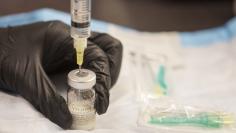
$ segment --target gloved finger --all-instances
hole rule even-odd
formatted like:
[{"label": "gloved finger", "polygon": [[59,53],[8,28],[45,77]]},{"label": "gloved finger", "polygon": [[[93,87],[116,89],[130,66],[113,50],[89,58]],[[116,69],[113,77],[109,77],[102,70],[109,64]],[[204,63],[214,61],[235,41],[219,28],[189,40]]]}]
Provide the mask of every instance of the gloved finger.
[{"label": "gloved finger", "polygon": [[76,67],[77,67],[76,60],[76,55],[73,44],[73,40],[70,35],[70,27],[67,25],[59,21],[52,21],[48,23],[47,30],[45,37],[44,48],[44,52],[42,60],[43,61],[42,63],[45,70],[48,74],[53,74],[59,72],[59,71],[70,70]]},{"label": "gloved finger", "polygon": [[97,77],[96,78],[96,84],[94,88],[95,88],[96,96],[95,107],[98,114],[102,114],[105,113],[108,107],[109,103],[109,90],[111,86],[111,83],[110,70],[108,58],[102,49],[101,49],[96,45],[90,42],[88,45],[87,49],[85,51],[85,61],[83,65],[83,67],[91,70],[95,72]]},{"label": "gloved finger", "polygon": [[[16,88],[16,91],[23,97],[28,101],[40,112],[48,118],[53,122],[57,124],[61,127],[66,129],[70,127],[72,122],[72,117],[65,101],[60,95],[56,93],[54,85],[51,82],[44,71],[41,65],[39,64],[40,60],[39,58],[33,58],[33,60],[29,59],[32,57],[28,57],[28,59],[26,58],[22,58],[22,60],[15,60],[17,65],[10,63],[6,62],[2,62],[7,65],[12,65],[10,66],[3,66],[2,69],[4,72],[2,76],[3,78],[4,76],[6,86],[13,88]],[[18,64],[21,62],[21,65]],[[8,61],[12,61],[11,59]],[[14,70],[11,69],[14,68]]]},{"label": "gloved finger", "polygon": [[39,73],[39,78],[37,82],[41,83],[42,89],[43,89],[40,95],[41,95],[41,105],[39,106],[42,113],[52,121],[54,122],[63,128],[67,129],[70,128],[70,127],[72,123],[72,117],[70,113],[66,102],[64,98],[58,94],[57,93],[55,90],[55,87],[51,82],[43,70],[41,66],[40,68],[40,70],[41,76]]},{"label": "gloved finger", "polygon": [[122,58],[123,48],[121,42],[111,36],[107,34],[101,33],[96,33],[94,32],[89,39],[90,40],[100,47],[106,54],[108,58],[110,67],[111,81],[111,86],[113,86],[117,80],[119,75],[121,66]]}]

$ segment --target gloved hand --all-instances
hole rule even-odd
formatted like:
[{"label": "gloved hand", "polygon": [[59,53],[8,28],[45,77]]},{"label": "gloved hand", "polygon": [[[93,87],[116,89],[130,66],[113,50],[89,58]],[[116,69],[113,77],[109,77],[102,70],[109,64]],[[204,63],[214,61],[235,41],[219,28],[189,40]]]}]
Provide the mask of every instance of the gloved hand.
[{"label": "gloved hand", "polygon": [[[31,103],[34,107],[48,118],[63,128],[66,129],[70,127],[72,123],[72,117],[69,111],[65,100],[58,94],[55,86],[48,77],[48,74],[54,74],[63,71],[69,71],[77,67],[76,62],[75,50],[73,47],[73,41],[70,35],[70,27],[59,21],[52,21],[50,22],[42,22],[18,27],[0,28],[0,89],[7,90],[18,93],[24,98]],[[121,64],[122,52],[122,46],[119,41],[106,34],[93,33],[89,39],[88,46],[85,52],[85,60],[83,67],[91,70],[95,72],[97,76],[97,83],[95,86],[96,97],[95,106],[98,114],[102,114],[106,112],[109,104],[109,90],[115,83],[119,74]]]}]

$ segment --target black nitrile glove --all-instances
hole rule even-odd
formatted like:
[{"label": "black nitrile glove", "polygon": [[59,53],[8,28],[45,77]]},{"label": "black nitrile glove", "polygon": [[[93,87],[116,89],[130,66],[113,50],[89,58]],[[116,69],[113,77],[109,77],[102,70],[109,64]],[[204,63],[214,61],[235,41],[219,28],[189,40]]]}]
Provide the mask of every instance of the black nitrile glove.
[{"label": "black nitrile glove", "polygon": [[[38,110],[53,122],[66,129],[70,127],[72,122],[72,117],[65,101],[57,92],[56,88],[48,77],[48,74],[55,74],[64,71],[68,71],[77,68],[76,61],[75,50],[73,47],[73,41],[70,35],[70,27],[58,21],[54,21],[50,22],[42,22],[18,27],[0,28],[0,89],[6,90],[18,93],[27,100]],[[120,42],[106,34],[93,33],[91,38],[89,38],[88,46],[85,52],[85,57],[83,67],[91,70],[95,72],[97,76],[97,83],[95,86],[96,98],[95,107],[98,114],[102,114],[106,112],[109,104],[109,90],[116,81],[119,74],[121,64],[122,52],[122,46]]]}]

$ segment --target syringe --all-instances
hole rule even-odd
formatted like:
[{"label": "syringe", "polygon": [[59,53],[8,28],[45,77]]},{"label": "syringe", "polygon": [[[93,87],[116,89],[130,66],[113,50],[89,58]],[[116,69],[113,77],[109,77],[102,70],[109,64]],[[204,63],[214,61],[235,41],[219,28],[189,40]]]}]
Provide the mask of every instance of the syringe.
[{"label": "syringe", "polygon": [[91,11],[91,0],[71,0],[71,35],[74,40],[74,46],[76,50],[77,56],[77,63],[81,69],[81,67],[83,62],[84,52],[84,51],[87,46],[87,40],[90,35],[90,29]]}]

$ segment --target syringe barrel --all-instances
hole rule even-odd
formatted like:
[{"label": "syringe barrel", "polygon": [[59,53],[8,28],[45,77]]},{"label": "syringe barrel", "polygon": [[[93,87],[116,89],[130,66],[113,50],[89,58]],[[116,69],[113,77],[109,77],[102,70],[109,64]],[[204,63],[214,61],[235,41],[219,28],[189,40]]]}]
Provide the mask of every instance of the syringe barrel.
[{"label": "syringe barrel", "polygon": [[71,0],[71,36],[74,38],[88,38],[90,35],[90,30],[91,12],[91,0]]}]

